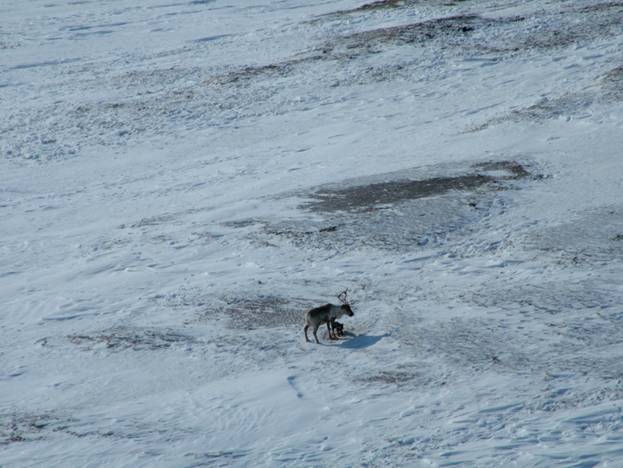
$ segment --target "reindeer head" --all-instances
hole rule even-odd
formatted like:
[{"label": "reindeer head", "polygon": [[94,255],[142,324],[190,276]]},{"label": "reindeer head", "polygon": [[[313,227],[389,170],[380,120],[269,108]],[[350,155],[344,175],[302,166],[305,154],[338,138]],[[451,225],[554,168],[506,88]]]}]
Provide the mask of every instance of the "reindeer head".
[{"label": "reindeer head", "polygon": [[347,297],[348,291],[348,289],[346,289],[337,296],[341,303],[342,303],[341,308],[344,312],[347,315],[352,317],[354,314],[351,308],[351,304],[349,302]]}]

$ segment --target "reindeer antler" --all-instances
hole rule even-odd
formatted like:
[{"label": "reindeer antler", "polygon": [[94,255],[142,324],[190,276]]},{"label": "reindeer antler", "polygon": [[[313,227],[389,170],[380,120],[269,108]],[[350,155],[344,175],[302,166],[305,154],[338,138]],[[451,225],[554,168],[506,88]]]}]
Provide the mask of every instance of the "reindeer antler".
[{"label": "reindeer antler", "polygon": [[348,298],[347,297],[348,293],[348,289],[345,289],[345,290],[338,294],[337,298],[339,299],[342,304],[349,304]]}]

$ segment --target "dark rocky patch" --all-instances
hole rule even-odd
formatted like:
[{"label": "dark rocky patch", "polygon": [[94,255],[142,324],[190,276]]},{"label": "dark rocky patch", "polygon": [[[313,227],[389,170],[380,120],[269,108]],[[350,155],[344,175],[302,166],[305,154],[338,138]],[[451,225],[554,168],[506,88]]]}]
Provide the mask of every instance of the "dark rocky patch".
[{"label": "dark rocky patch", "polygon": [[64,421],[49,414],[8,413],[0,414],[0,446],[14,443],[25,442],[36,440],[42,437],[45,431],[61,431],[67,428],[68,421]]},{"label": "dark rocky patch", "polygon": [[[480,171],[495,171],[499,173],[495,176],[499,180],[509,180],[531,176],[530,174],[523,165],[515,161],[509,160],[504,161],[492,161],[475,164],[473,167]],[[500,175],[499,171],[503,172]],[[508,173],[505,176],[504,172]]]},{"label": "dark rocky patch", "polygon": [[383,384],[400,385],[407,383],[413,380],[417,376],[411,372],[390,370],[388,371],[382,371],[376,374],[364,376],[357,379],[357,381],[365,383]]},{"label": "dark rocky patch", "polygon": [[422,180],[413,180],[391,181],[361,186],[356,186],[338,190],[316,192],[313,197],[318,200],[307,204],[308,209],[324,212],[369,210],[381,205],[395,204],[403,201],[429,197],[446,193],[451,190],[474,190],[496,180],[490,176],[475,174],[453,177],[441,177]]},{"label": "dark rocky patch", "polygon": [[189,344],[197,342],[193,337],[169,330],[150,329],[128,328],[119,327],[95,334],[85,335],[71,335],[67,336],[68,341],[89,350],[102,345],[107,349],[118,351],[130,349],[135,351],[167,349],[174,345]]},{"label": "dark rocky patch", "polygon": [[268,224],[264,227],[263,233],[272,236],[271,246],[281,239],[305,249],[310,247],[341,252],[359,248],[371,248],[395,251],[408,251],[421,248],[434,248],[457,236],[463,236],[478,229],[479,221],[494,214],[504,203],[499,193],[521,179],[527,179],[531,175],[528,167],[516,161],[489,161],[471,165],[442,166],[426,169],[406,171],[344,181],[319,188],[307,196],[309,200],[300,207],[322,215],[322,220],[290,221]]},{"label": "dark rocky patch", "polygon": [[[527,18],[523,16],[513,16],[497,18],[487,18],[472,14],[464,14],[437,18],[410,24],[376,29],[354,33],[334,39],[320,49],[323,54],[340,58],[351,58],[362,53],[380,53],[389,45],[422,45],[431,41],[440,40],[441,52],[467,50],[480,53],[500,55],[516,54],[532,50],[542,50],[568,47],[581,41],[587,41],[599,36],[617,34],[623,15],[619,10],[612,11],[617,5],[611,4],[607,6],[611,11],[605,12],[605,6],[598,8],[587,7],[583,13],[585,17],[581,24],[576,21],[570,12],[554,13],[542,18]],[[409,3],[389,1],[381,1],[364,5],[351,10],[340,11],[336,14],[348,14],[390,8],[400,8]],[[487,34],[473,35],[487,29]],[[525,27],[516,25],[525,22]],[[447,6],[453,3],[442,3]]]},{"label": "dark rocky patch", "polygon": [[404,201],[430,197],[444,194],[452,190],[465,191],[473,191],[503,180],[508,180],[526,177],[530,174],[522,165],[515,161],[497,161],[476,164],[472,167],[480,172],[493,171],[503,171],[503,174],[489,175],[481,173],[474,173],[445,177],[436,177],[418,180],[393,180],[365,185],[357,185],[339,189],[319,190],[313,194],[313,201],[304,206],[312,211],[327,212],[344,211],[353,212],[370,210],[383,205],[393,205]]},{"label": "dark rocky patch", "polygon": [[456,16],[444,17],[405,25],[381,28],[355,33],[341,37],[325,45],[321,50],[323,54],[331,54],[342,57],[358,53],[372,53],[380,51],[379,49],[388,45],[415,45],[441,38],[446,39],[448,43],[459,43],[462,37],[486,26],[495,23],[496,20],[488,19],[475,15],[458,15]]}]

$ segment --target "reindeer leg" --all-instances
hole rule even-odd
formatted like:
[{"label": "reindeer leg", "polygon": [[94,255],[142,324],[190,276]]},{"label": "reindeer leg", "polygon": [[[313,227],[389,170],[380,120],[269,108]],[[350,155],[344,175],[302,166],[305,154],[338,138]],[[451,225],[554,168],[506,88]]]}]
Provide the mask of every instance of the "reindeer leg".
[{"label": "reindeer leg", "polygon": [[313,334],[317,344],[321,344],[320,343],[317,337],[317,332],[319,325],[318,323],[318,325],[314,325]]},{"label": "reindeer leg", "polygon": [[309,342],[310,341],[308,337],[307,333],[309,326],[307,323],[304,327],[304,331],[306,342]]},{"label": "reindeer leg", "polygon": [[331,320],[327,322],[327,328],[329,333],[329,337],[331,340],[335,340],[336,339],[331,329],[330,323],[331,323],[333,319],[331,319]]}]

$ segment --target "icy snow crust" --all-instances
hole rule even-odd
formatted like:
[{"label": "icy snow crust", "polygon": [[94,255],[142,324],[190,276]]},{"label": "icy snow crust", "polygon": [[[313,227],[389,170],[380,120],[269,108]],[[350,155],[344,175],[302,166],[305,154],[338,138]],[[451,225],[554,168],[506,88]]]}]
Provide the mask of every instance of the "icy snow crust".
[{"label": "icy snow crust", "polygon": [[[0,3],[0,332],[0,466],[51,466],[180,467],[203,466],[621,466],[623,455],[623,3],[615,1],[320,1],[79,1],[32,0]],[[345,287],[351,288],[355,317],[343,319],[348,335],[338,342],[305,343],[301,320],[306,309],[331,301]]]}]

